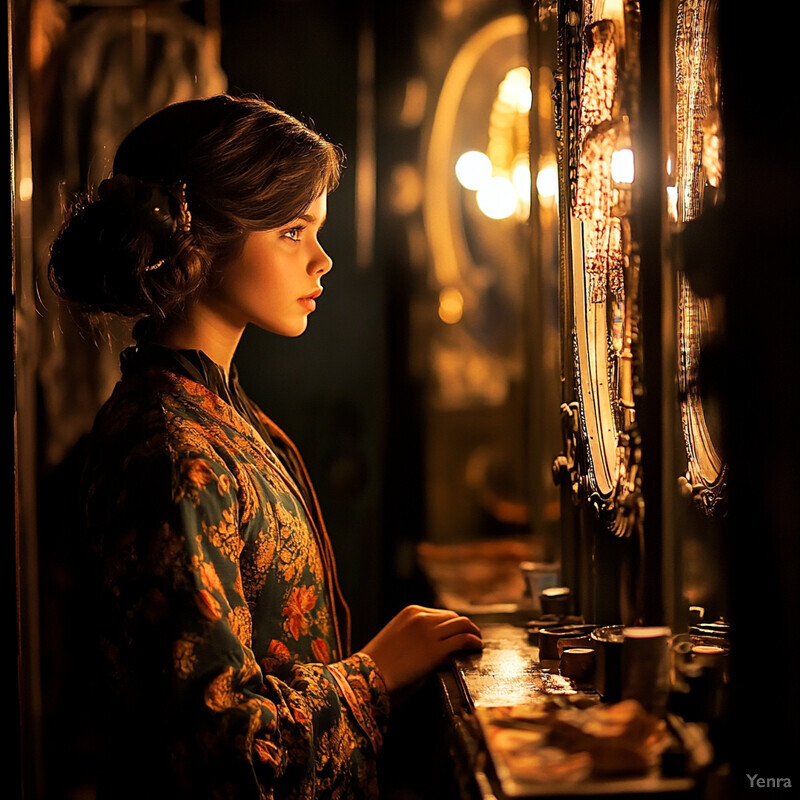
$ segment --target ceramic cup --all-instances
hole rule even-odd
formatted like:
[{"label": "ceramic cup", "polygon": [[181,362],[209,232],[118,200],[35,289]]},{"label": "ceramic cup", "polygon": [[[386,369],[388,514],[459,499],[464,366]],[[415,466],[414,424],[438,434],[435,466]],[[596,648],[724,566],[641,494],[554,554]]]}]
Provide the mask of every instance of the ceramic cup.
[{"label": "ceramic cup", "polygon": [[584,635],[574,636],[567,636],[559,638],[556,644],[559,658],[562,656],[564,650],[570,648],[592,647],[591,639],[588,633]]},{"label": "ceramic cup", "polygon": [[670,647],[671,631],[668,627],[658,626],[623,627],[622,666],[622,699],[636,699],[648,712],[660,715],[665,711],[670,688]]},{"label": "ceramic cup", "polygon": [[572,638],[586,636],[590,633],[594,626],[590,625],[568,625],[542,629],[539,633],[539,661],[546,660],[558,661],[560,655],[558,651],[558,642],[561,638],[568,637]]},{"label": "ceramic cup", "polygon": [[590,635],[591,642],[596,654],[594,681],[594,688],[601,696],[605,702],[613,703],[621,700],[621,655],[623,642],[622,625],[613,625],[596,628]]},{"label": "ceramic cup", "polygon": [[559,672],[564,677],[570,678],[578,689],[587,689],[592,687],[594,674],[595,660],[595,650],[590,647],[572,647],[563,650],[559,664]]},{"label": "ceramic cup", "polygon": [[562,617],[570,614],[572,603],[572,594],[569,587],[562,586],[544,587],[539,596],[539,600],[541,609],[544,614],[553,614]]}]

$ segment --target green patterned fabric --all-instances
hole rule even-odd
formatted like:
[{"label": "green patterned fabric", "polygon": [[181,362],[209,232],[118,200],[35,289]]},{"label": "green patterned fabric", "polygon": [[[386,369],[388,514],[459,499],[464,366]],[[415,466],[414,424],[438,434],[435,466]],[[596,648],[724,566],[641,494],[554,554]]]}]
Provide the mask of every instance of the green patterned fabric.
[{"label": "green patterned fabric", "polygon": [[377,793],[375,764],[388,718],[389,699],[375,663],[364,653],[349,654],[349,615],[337,583],[333,554],[307,473],[293,443],[249,399],[246,407],[252,422],[203,383],[157,364],[128,370],[96,419],[85,483],[87,526],[98,557],[100,626],[114,694],[109,696],[109,756],[101,797],[308,798],[372,797]]}]

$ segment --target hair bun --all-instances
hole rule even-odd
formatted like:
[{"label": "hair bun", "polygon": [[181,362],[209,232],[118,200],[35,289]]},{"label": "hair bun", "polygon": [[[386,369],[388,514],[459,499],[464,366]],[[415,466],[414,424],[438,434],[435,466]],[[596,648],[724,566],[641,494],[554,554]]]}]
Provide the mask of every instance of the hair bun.
[{"label": "hair bun", "polygon": [[[50,281],[57,295],[88,311],[108,312],[130,316],[167,309],[172,303],[160,295],[170,292],[159,284],[187,284],[187,275],[197,273],[189,237],[185,235],[191,229],[191,219],[185,197],[185,185],[165,186],[121,174],[100,182],[95,200],[88,195],[78,198],[51,248],[50,261]],[[167,260],[174,264],[169,276],[162,276],[162,269]]]},{"label": "hair bun", "polygon": [[[188,209],[184,209],[185,202],[183,185],[172,191],[160,185],[145,182],[121,173],[101,182],[98,188],[98,196],[100,201],[108,204],[109,210],[120,218],[130,221],[134,229],[145,229],[149,231],[154,240],[155,250],[163,249],[169,239],[179,228],[184,229],[183,219],[188,213]],[[180,192],[180,197],[173,196]]]}]

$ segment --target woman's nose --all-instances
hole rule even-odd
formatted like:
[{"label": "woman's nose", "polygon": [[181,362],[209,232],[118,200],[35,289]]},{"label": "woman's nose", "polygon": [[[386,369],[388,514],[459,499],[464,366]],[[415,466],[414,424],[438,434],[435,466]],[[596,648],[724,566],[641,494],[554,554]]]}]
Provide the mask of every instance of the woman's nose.
[{"label": "woman's nose", "polygon": [[322,275],[330,271],[333,265],[332,259],[320,245],[317,253],[309,265],[309,273],[317,275]]}]

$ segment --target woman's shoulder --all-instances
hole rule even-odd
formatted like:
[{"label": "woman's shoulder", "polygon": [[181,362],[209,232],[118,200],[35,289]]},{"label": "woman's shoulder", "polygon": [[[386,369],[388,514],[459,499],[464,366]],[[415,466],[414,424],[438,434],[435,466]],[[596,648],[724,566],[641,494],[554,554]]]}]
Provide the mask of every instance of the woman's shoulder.
[{"label": "woman's shoulder", "polygon": [[152,371],[122,378],[97,416],[92,437],[101,448],[126,454],[142,454],[151,458],[162,456],[176,462],[189,458],[202,458],[227,463],[242,451],[253,447],[252,435],[243,421],[224,400],[203,385],[189,378],[166,371]]}]

